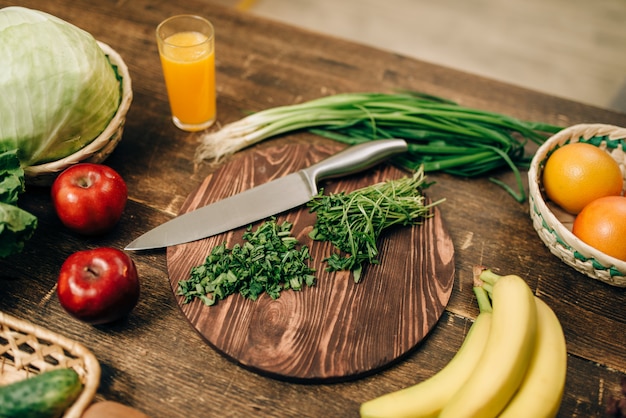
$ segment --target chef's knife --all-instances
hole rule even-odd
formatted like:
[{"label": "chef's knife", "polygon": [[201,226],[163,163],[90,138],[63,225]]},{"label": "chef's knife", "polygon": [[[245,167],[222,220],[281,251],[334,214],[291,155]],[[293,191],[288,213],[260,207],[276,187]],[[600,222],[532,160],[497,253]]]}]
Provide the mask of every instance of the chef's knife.
[{"label": "chef's knife", "polygon": [[190,242],[225,232],[280,213],[304,204],[318,193],[317,183],[321,180],[355,173],[367,169],[392,156],[407,151],[407,143],[400,139],[388,139],[371,141],[350,147],[312,166],[261,185],[179,216],[145,233],[127,246],[125,250],[142,250],[160,248]]}]

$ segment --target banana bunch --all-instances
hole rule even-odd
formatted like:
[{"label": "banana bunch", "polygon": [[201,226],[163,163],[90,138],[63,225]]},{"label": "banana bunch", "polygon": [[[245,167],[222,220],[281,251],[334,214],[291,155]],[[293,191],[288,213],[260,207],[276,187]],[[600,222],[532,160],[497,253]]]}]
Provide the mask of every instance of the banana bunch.
[{"label": "banana bunch", "polygon": [[452,418],[522,417],[545,418],[556,416],[560,406],[565,384],[567,361],[566,343],[560,322],[550,307],[534,295],[524,280],[515,275],[499,276],[489,270],[480,268],[477,272],[474,288],[480,311],[459,350],[450,362],[434,376],[413,386],[375,398],[361,405],[360,412],[362,418],[424,418],[429,417]]}]

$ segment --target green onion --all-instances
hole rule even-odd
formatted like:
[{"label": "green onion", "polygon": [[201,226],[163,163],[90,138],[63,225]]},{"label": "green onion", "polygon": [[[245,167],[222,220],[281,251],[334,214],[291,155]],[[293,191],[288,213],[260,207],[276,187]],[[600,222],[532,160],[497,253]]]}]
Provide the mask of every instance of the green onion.
[{"label": "green onion", "polygon": [[312,133],[351,145],[371,140],[387,138],[403,138],[410,144],[406,154],[393,160],[396,165],[414,171],[423,166],[426,172],[440,171],[459,176],[470,177],[482,176],[502,168],[507,168],[515,174],[518,192],[496,179],[490,179],[503,187],[521,203],[527,198],[518,168],[527,168],[531,159],[524,151],[527,140],[540,145],[550,134],[560,131],[562,127],[520,120],[501,114],[464,107],[444,99],[415,92],[402,92],[393,94],[379,93],[347,93],[328,96],[302,103],[272,108],[253,113],[214,132],[204,134],[196,153],[196,160],[216,160],[271,137],[299,130],[308,130]]}]

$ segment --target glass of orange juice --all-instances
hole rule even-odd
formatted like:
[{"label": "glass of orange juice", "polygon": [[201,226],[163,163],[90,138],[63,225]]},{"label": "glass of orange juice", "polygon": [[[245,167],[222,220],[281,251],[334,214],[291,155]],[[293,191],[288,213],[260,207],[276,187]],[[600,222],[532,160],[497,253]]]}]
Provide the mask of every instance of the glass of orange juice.
[{"label": "glass of orange juice", "polygon": [[171,110],[173,122],[179,128],[186,131],[198,131],[210,127],[216,119],[215,60],[214,41],[214,29],[211,23],[202,17],[191,15],[180,15],[166,19],[158,25],[156,32],[159,53]]}]

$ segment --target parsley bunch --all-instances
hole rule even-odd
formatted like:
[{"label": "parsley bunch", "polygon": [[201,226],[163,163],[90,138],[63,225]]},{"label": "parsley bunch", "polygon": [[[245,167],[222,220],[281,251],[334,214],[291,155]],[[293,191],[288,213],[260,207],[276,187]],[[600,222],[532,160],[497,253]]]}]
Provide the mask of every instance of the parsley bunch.
[{"label": "parsley bunch", "polygon": [[307,261],[311,259],[308,246],[297,247],[299,243],[296,238],[290,235],[292,224],[286,221],[279,225],[274,217],[259,226],[254,232],[250,225],[243,236],[244,241],[242,245],[236,244],[231,248],[227,248],[225,243],[214,247],[203,264],[192,268],[189,279],[179,281],[177,294],[184,296],[184,303],[188,303],[197,297],[207,306],[214,305],[217,301],[238,292],[245,298],[256,300],[261,293],[265,292],[275,300],[283,289],[301,290],[304,285],[313,286],[315,282],[315,269],[308,267]]}]

